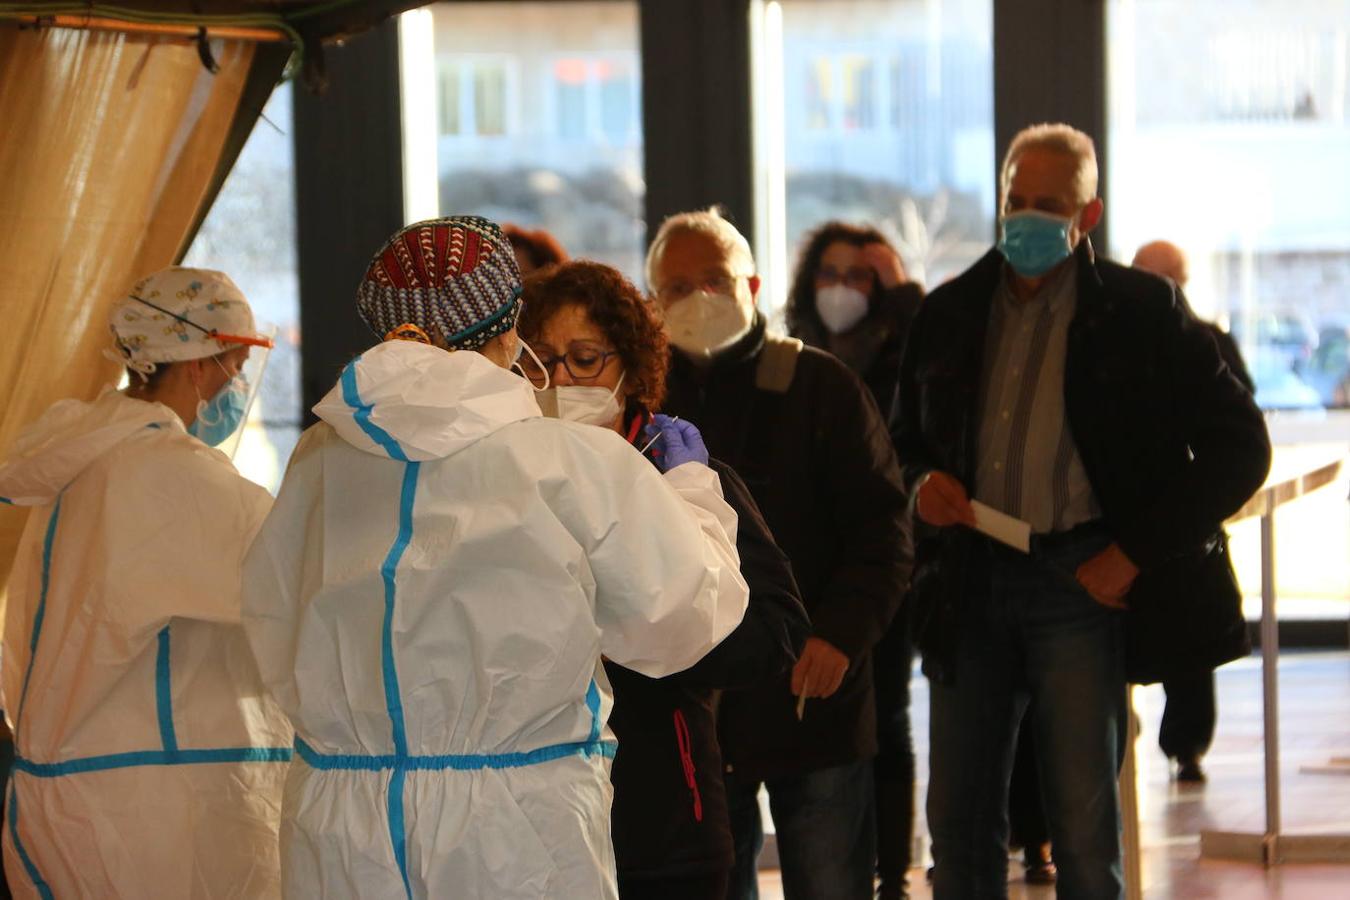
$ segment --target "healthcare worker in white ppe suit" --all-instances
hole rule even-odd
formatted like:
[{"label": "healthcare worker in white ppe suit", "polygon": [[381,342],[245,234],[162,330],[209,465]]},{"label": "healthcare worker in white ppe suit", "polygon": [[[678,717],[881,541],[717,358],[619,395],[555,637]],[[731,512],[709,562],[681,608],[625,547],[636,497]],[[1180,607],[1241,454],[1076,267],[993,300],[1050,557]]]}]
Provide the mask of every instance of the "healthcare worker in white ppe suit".
[{"label": "healthcare worker in white ppe suit", "polygon": [[663,475],[613,431],[541,417],[531,384],[511,370],[522,345],[515,332],[522,284],[511,249],[494,223],[460,216],[420,223],[398,232],[374,258],[358,290],[359,314],[384,342],[353,360],[315,410],[321,421],[302,436],[273,509],[245,562],[245,623],[265,681],[297,728],[296,754],[286,786],[281,837],[283,882],[286,897],[365,898],[616,898],[610,832],[612,735],[605,726],[611,703],[601,655],[648,675],[663,676],[694,664],[740,623],[748,597],[734,546],[735,520],[694,431],[667,427],[667,455],[684,462]]},{"label": "healthcare worker in white ppe suit", "polygon": [[279,898],[277,840],[280,800],[293,735],[284,714],[266,696],[240,624],[239,573],[245,551],[271,504],[267,491],[240,476],[224,453],[212,448],[239,427],[247,390],[239,371],[252,348],[271,344],[256,333],[248,303],[229,278],[220,272],[174,267],[142,279],[110,314],[117,359],[130,371],[126,390],[109,389],[94,401],[61,400],[18,437],[0,471],[2,501],[32,508],[9,583],[3,654],[3,702],[17,747],[3,838],[4,870],[16,898]]}]

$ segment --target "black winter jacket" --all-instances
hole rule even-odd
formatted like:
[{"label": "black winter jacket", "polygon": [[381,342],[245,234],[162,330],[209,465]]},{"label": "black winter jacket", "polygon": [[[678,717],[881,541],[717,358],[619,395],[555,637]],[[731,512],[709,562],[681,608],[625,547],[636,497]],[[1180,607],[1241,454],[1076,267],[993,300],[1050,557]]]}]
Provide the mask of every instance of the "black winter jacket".
[{"label": "black winter jacket", "polygon": [[[1170,281],[1095,257],[1085,239],[1076,254],[1078,302],[1068,337],[1064,392],[1067,418],[1106,524],[1125,553],[1142,570],[1128,597],[1126,666],[1129,680],[1143,683],[1221,664],[1248,652],[1247,636],[1221,523],[1260,488],[1270,464],[1270,444],[1262,414],[1223,360],[1211,332],[1189,314],[1180,293]],[[954,280],[930,293],[916,320],[901,368],[896,443],[909,487],[931,469],[947,471],[967,485],[973,485],[979,425],[977,406],[991,301],[1005,266],[995,249]],[[948,679],[960,628],[962,604],[980,602],[983,540],[964,528],[922,528],[913,583],[914,620],[928,675]]]},{"label": "black winter jacket", "polygon": [[727,466],[714,459],[709,462],[720,478],[725,499],[738,515],[737,545],[742,571],[751,591],[743,623],[691,669],[662,679],[652,679],[607,661],[605,665],[615,699],[609,723],[620,743],[610,776],[614,789],[612,829],[618,872],[627,879],[685,877],[731,869],[734,855],[715,719],[715,689],[748,685],[775,677],[790,669],[811,629],[786,557],[779,549],[743,481]]},{"label": "black winter jacket", "polygon": [[838,692],[828,699],[807,701],[804,721],[798,722],[788,673],[754,688],[726,692],[722,697],[718,721],[721,746],[728,769],[750,780],[797,774],[867,759],[877,751],[870,652],[894,615],[908,580],[912,556],[907,514],[908,501],[885,425],[869,392],[851,371],[831,355],[806,347],[796,357],[791,382],[781,391],[757,387],[757,367],[765,347],[765,322],[759,316],[749,334],[701,371],[679,352],[673,354],[665,411],[696,423],[711,453],[729,463],[746,483],[779,544],[789,557],[815,634],[847,654],[851,665]]}]

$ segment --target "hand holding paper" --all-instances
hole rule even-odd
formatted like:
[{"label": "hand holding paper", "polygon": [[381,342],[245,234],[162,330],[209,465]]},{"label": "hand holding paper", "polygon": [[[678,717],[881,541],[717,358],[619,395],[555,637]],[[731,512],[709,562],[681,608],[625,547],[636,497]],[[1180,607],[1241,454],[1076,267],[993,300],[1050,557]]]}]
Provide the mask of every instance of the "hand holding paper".
[{"label": "hand holding paper", "polygon": [[966,491],[961,482],[946,472],[935,470],[926,475],[919,484],[917,495],[917,513],[921,519],[931,525],[942,527],[959,524],[974,528],[976,523]]},{"label": "hand holding paper", "polygon": [[971,506],[974,513],[975,529],[988,536],[1024,553],[1030,553],[1031,524],[998,511],[978,501],[972,501]]}]

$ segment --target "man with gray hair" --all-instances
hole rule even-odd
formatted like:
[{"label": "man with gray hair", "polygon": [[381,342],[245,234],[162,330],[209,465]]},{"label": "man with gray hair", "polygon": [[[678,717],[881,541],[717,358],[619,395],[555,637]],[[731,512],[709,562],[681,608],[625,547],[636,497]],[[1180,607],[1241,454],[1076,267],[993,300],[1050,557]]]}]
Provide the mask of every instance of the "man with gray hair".
[{"label": "man with gray hair", "polygon": [[1013,140],[1003,163],[998,246],[960,276],[933,292],[918,313],[901,367],[896,445],[922,521],[911,597],[931,690],[929,820],[935,864],[935,898],[1006,897],[1009,775],[1019,726],[1033,728],[1058,876],[1058,898],[1123,898],[1117,771],[1124,740],[1126,682],[1160,680],[1179,663],[1215,666],[1245,653],[1245,628],[1221,524],[1260,487],[1269,465],[1270,447],[1262,416],[1172,282],[1095,257],[1087,235],[1103,216],[1092,140],[1066,124],[1029,127]]},{"label": "man with gray hair", "polygon": [[727,896],[736,900],[757,897],[755,861],[763,840],[757,796],[761,783],[768,787],[786,896],[814,900],[871,898],[875,865],[872,760],[877,751],[871,649],[885,631],[904,593],[912,561],[907,512],[909,504],[886,428],[869,390],[851,370],[827,353],[767,334],[765,317],[754,306],[759,280],[746,238],[714,209],[676,215],[662,225],[647,255],[647,282],[664,315],[666,332],[673,346],[666,411],[697,423],[710,451],[742,475],[778,542],[791,561],[814,630],[790,676],[724,693],[718,712],[735,859]]}]

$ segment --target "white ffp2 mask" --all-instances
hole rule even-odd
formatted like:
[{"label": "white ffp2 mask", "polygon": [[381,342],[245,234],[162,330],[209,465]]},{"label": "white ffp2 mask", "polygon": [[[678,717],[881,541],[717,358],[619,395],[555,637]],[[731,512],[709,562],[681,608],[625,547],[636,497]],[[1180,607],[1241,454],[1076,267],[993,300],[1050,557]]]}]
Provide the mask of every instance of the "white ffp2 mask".
[{"label": "white ffp2 mask", "polygon": [[611,391],[601,387],[573,385],[554,386],[537,393],[536,399],[544,416],[569,421],[612,428],[621,411],[618,392],[623,382],[623,376]]},{"label": "white ffp2 mask", "polygon": [[840,284],[816,289],[816,310],[825,326],[833,334],[841,334],[850,330],[865,318],[869,308],[868,297],[856,289]]},{"label": "white ffp2 mask", "polygon": [[753,323],[753,310],[740,303],[734,296],[697,291],[671,304],[664,312],[665,329],[671,343],[684,352],[698,356],[710,356],[734,344],[748,333]]}]

